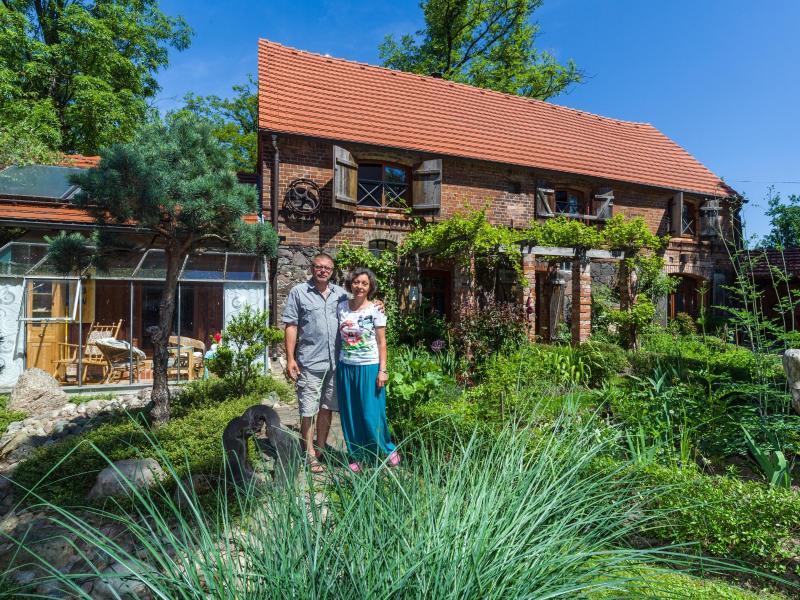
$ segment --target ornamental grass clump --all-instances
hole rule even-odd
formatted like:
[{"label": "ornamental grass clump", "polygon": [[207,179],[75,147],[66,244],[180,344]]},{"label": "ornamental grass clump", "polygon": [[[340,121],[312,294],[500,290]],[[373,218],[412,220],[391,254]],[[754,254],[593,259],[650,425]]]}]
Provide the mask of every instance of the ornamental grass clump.
[{"label": "ornamental grass clump", "polygon": [[[610,472],[593,468],[594,461],[611,443],[588,427],[562,417],[546,433],[505,429],[496,436],[475,435],[442,443],[428,439],[423,431],[402,450],[407,458],[400,469],[378,466],[356,476],[332,464],[324,481],[302,472],[285,485],[233,490],[221,486],[214,496],[201,498],[184,483],[174,492],[178,473],[164,453],[155,452],[168,477],[151,491],[130,490],[135,499],[125,516],[95,509],[90,512],[44,504],[54,523],[69,531],[88,558],[81,573],[66,575],[36,556],[29,560],[46,573],[31,584],[35,587],[47,581],[62,587],[66,596],[88,598],[89,585],[121,587],[155,598],[343,598],[579,598],[602,590],[622,590],[637,578],[621,574],[632,561],[654,564],[664,557],[680,562],[678,554],[628,548],[628,536],[655,516],[643,508],[649,493],[637,490],[635,478],[624,469]],[[118,531],[113,535],[97,523],[103,519],[113,520]],[[100,562],[113,565],[99,573],[94,565]]]}]

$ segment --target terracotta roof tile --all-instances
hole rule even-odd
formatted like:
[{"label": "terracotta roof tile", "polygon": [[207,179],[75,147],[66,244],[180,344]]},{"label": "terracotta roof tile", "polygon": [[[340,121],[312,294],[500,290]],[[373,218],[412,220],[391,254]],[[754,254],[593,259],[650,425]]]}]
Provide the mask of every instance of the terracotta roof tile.
[{"label": "terracotta roof tile", "polygon": [[734,192],[685,150],[649,124],[612,119],[542,101],[510,95],[443,80],[305,52],[265,40],[259,40],[259,128],[267,130],[449,155],[586,175],[717,196],[728,196]]},{"label": "terracotta roof tile", "polygon": [[96,167],[100,161],[101,156],[86,156],[78,154],[72,154],[68,155],[64,155],[61,161],[57,163],[60,166],[83,168],[89,168]]},{"label": "terracotta roof tile", "polygon": [[781,251],[776,249],[754,249],[749,252],[749,256],[752,262],[752,275],[756,277],[769,277],[771,274],[771,268],[776,268],[781,271],[796,277],[800,276],[800,248],[792,248]]},{"label": "terracotta roof tile", "polygon": [[85,211],[81,209],[57,205],[29,204],[19,204],[2,201],[0,205],[0,220],[36,221],[40,222],[67,223],[94,223],[94,219]]}]

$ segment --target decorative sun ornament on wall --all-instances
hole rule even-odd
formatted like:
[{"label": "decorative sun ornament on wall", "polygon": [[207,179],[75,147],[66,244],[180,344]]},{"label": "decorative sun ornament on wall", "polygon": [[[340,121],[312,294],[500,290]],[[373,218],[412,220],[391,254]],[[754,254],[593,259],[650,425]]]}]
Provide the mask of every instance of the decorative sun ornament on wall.
[{"label": "decorative sun ornament on wall", "polygon": [[320,188],[313,180],[306,178],[299,178],[293,180],[289,185],[287,192],[284,199],[283,209],[287,217],[291,220],[301,222],[309,222],[314,221],[319,214],[321,206],[320,197]]}]

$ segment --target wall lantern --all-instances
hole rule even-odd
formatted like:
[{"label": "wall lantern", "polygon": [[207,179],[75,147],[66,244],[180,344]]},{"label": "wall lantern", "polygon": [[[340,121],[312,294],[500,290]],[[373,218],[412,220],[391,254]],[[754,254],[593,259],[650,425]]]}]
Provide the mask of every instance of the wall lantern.
[{"label": "wall lantern", "polygon": [[720,237],[721,231],[721,226],[720,222],[721,210],[720,201],[717,199],[706,199],[700,207],[701,233],[701,237]]}]

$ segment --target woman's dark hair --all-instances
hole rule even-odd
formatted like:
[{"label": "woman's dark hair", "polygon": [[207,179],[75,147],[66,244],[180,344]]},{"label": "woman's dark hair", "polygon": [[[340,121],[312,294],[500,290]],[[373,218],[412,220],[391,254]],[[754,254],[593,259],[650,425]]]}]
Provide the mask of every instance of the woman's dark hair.
[{"label": "woman's dark hair", "polygon": [[369,282],[369,289],[367,297],[370,301],[374,298],[378,291],[377,279],[373,271],[365,267],[356,267],[350,271],[345,281],[345,287],[348,292],[352,293],[351,282],[357,277],[361,275],[367,275]]}]

